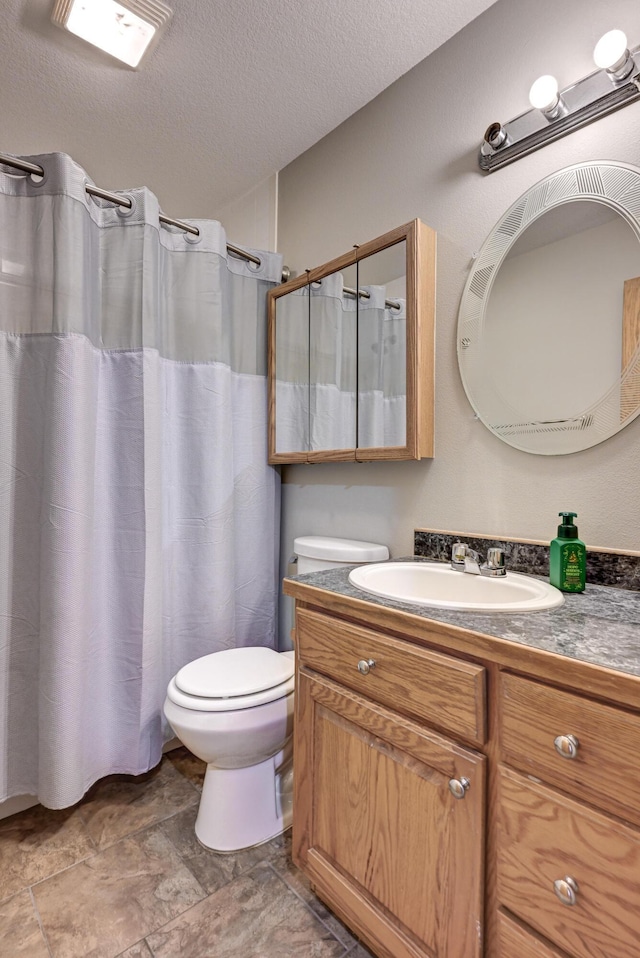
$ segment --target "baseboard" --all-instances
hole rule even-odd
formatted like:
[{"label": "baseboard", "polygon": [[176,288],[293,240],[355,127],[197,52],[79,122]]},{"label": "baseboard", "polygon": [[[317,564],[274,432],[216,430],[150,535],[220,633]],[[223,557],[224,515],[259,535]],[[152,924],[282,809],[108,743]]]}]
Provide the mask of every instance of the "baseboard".
[{"label": "baseboard", "polygon": [[26,795],[12,797],[0,804],[0,820],[4,819],[39,804],[36,796]]}]

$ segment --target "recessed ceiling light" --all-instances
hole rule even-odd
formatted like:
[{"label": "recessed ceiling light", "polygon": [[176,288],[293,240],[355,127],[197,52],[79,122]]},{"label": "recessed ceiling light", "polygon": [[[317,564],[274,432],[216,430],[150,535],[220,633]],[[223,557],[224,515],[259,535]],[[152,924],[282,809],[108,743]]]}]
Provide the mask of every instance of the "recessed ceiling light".
[{"label": "recessed ceiling light", "polygon": [[51,19],[57,25],[110,54],[133,68],[137,67],[152,40],[157,37],[172,15],[171,9],[159,0],[56,0]]}]

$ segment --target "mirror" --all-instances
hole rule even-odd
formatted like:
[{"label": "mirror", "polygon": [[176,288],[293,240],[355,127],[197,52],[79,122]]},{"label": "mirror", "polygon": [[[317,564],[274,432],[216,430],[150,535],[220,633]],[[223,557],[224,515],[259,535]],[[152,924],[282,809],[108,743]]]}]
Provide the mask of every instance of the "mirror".
[{"label": "mirror", "polygon": [[357,263],[310,283],[309,345],[309,384],[310,406],[309,450],[314,452],[333,450],[352,450],[356,447],[357,431],[357,331],[358,303],[356,294],[357,282]]},{"label": "mirror", "polygon": [[360,247],[269,292],[269,463],[394,459],[416,459],[433,454],[433,406],[435,233],[417,220]]},{"label": "mirror", "polygon": [[403,447],[406,442],[406,399],[407,393],[406,370],[406,249],[404,241],[358,261],[358,288],[360,293],[358,315],[358,427],[357,446],[362,449],[370,447]]},{"label": "mirror", "polygon": [[305,450],[309,448],[309,410],[310,406],[309,385],[309,287],[305,285],[288,293],[278,301],[278,322],[275,328],[275,403],[280,415],[279,427],[275,436],[275,450],[278,455],[290,450]]},{"label": "mirror", "polygon": [[616,162],[579,164],[548,177],[523,195],[504,215],[482,247],[467,282],[460,309],[458,329],[458,359],[465,391],[480,420],[497,436],[520,450],[547,455],[566,454],[593,446],[617,432],[640,413],[640,170]]}]

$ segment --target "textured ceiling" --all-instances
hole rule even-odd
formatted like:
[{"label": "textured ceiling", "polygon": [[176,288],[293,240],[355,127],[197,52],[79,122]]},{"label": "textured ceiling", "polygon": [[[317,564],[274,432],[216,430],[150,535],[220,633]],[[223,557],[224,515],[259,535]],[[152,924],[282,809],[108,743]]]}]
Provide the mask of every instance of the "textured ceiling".
[{"label": "textured ceiling", "polygon": [[133,71],[49,23],[53,0],[0,0],[0,151],[25,154],[58,150],[71,154],[102,188],[118,189],[145,184],[162,199],[179,197],[180,208],[170,211],[175,216],[209,216],[297,157],[492,4],[490,0],[272,0],[168,0],[175,13],[163,38],[138,71]]}]

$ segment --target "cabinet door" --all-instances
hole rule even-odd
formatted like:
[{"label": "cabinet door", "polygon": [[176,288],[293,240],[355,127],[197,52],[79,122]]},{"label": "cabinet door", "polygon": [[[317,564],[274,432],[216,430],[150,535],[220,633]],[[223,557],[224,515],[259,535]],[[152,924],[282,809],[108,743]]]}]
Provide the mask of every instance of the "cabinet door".
[{"label": "cabinet door", "polygon": [[[399,715],[303,668],[298,673],[295,740],[294,859],[313,881],[319,894],[382,958],[478,958],[482,953],[482,878],[484,819],[484,757],[452,742]],[[463,798],[456,799],[449,787],[452,780],[469,782]]]}]

